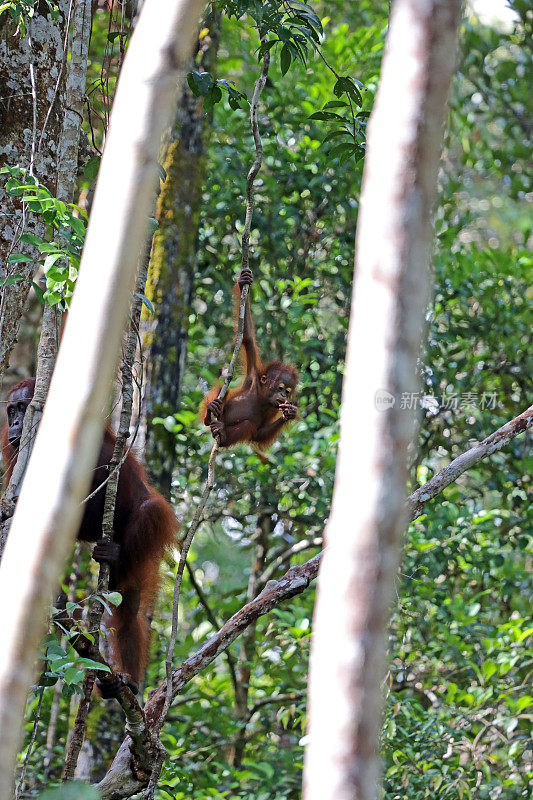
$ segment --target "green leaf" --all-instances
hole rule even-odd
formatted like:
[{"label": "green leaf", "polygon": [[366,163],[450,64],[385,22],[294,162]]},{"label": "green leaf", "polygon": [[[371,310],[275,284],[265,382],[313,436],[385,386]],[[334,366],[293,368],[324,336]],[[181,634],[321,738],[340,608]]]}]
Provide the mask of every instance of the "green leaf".
[{"label": "green leaf", "polygon": [[208,111],[212,109],[214,105],[222,99],[222,91],[219,86],[215,85],[210,89],[205,96],[204,101],[204,110]]},{"label": "green leaf", "polygon": [[93,669],[105,672],[112,672],[108,665],[84,657],[77,660],[77,663],[81,665],[87,669]]},{"label": "green leaf", "polygon": [[64,675],[64,679],[67,683],[71,684],[80,682],[84,677],[84,671],[73,666],[66,669]]},{"label": "green leaf", "polygon": [[117,591],[107,592],[103,594],[104,599],[113,605],[118,607],[122,601],[122,597],[121,593]]},{"label": "green leaf", "polygon": [[23,276],[21,275],[11,275],[13,276],[9,276],[2,281],[1,280],[0,284],[1,288],[13,285],[23,280]]},{"label": "green leaf", "polygon": [[533,706],[533,697],[527,695],[523,695],[516,701],[515,708],[518,714],[519,713],[529,707]]},{"label": "green leaf", "polygon": [[31,261],[32,257],[28,255],[22,254],[11,254],[7,259],[7,263],[25,263]]},{"label": "green leaf", "polygon": [[339,100],[335,101],[329,101],[323,105],[323,110],[327,109],[338,108],[349,108],[349,106],[347,102]]},{"label": "green leaf", "polygon": [[58,260],[64,256],[64,252],[55,252],[47,256],[44,263],[44,270],[46,274],[51,268]]},{"label": "green leaf", "polygon": [[189,86],[194,95],[198,97],[207,95],[210,89],[215,85],[212,76],[207,72],[201,73],[195,70],[188,73],[187,80]]},{"label": "green leaf", "polygon": [[282,75],[286,74],[291,65],[292,59],[292,55],[290,49],[286,43],[282,49],[280,59],[281,71]]},{"label": "green leaf", "polygon": [[93,155],[88,161],[85,167],[84,172],[84,178],[90,182],[94,181],[97,176],[99,169],[101,158],[99,155]]},{"label": "green leaf", "polygon": [[43,240],[37,236],[32,234],[22,234],[20,237],[20,241],[29,244],[37,246],[41,244]]},{"label": "green leaf", "polygon": [[41,306],[44,306],[45,301],[44,298],[44,293],[40,286],[36,283],[37,282],[32,281],[32,286],[39,302]]},{"label": "green leaf", "polygon": [[155,312],[155,308],[152,303],[145,295],[138,293],[135,294],[136,298],[137,296],[153,315]]},{"label": "green leaf", "polygon": [[59,303],[63,299],[62,295],[57,292],[54,292],[49,290],[44,293],[43,297],[45,301],[49,303],[49,305],[53,306]]},{"label": "green leaf", "polygon": [[49,675],[42,673],[39,678],[37,685],[41,687],[45,687],[48,688],[54,686],[58,680],[58,676]]},{"label": "green leaf", "polygon": [[323,111],[319,112],[315,112],[308,118],[323,121],[330,121],[337,120],[341,122],[345,122],[344,118],[340,115],[333,112],[326,112]]}]

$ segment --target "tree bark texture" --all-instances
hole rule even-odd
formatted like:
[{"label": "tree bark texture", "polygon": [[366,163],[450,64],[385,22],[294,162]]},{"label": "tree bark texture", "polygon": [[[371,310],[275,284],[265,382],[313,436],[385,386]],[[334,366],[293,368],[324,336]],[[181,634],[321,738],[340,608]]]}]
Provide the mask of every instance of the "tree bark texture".
[{"label": "tree bark texture", "polygon": [[[156,416],[164,417],[177,411],[182,384],[187,348],[188,321],[195,271],[199,219],[206,164],[207,151],[212,125],[212,116],[204,111],[202,98],[195,97],[185,83],[181,94],[164,164],[166,176],[158,202],[157,211],[158,226],[154,235],[146,292],[156,309],[153,319],[146,315],[144,343],[149,347],[144,394],[144,413],[147,424],[140,427],[147,429],[146,456],[154,481],[166,497],[170,495],[174,458],[175,438],[160,426],[152,427],[151,420]],[[199,71],[214,74],[220,37],[220,14],[215,11],[209,15],[201,38],[198,42],[194,66]]]},{"label": "tree bark texture", "polygon": [[92,0],[75,0],[75,4],[72,19],[71,46],[67,80],[66,81],[62,131],[59,147],[58,172],[55,196],[66,203],[72,203],[76,186],[78,167],[78,155],[81,124],[83,115],[87,69],[87,64],[92,22]]},{"label": "tree bark texture", "polygon": [[[15,25],[6,11],[0,16],[0,164],[18,165],[31,171],[55,195],[59,139],[63,118],[63,105],[66,68],[66,42],[70,5],[69,0],[58,0],[59,14],[54,22],[45,3],[37,3],[33,17],[28,21],[25,36],[15,35]],[[0,220],[0,279],[10,275],[22,275],[22,280],[0,289],[0,385],[6,369],[12,349],[16,341],[21,318],[36,265],[31,261],[20,264],[7,265],[7,259],[21,233],[43,233],[39,217],[23,208],[19,197],[10,197],[0,186],[0,205],[2,209]],[[37,255],[36,248],[26,245],[16,247],[16,251]]]},{"label": "tree bark texture", "polygon": [[[312,642],[310,681],[310,738],[305,757],[304,800],[377,800],[379,763],[377,749],[381,715],[380,685],[385,671],[385,633],[399,557],[401,533],[407,520],[405,500],[407,447],[414,434],[413,415],[399,406],[402,393],[416,389],[416,363],[420,351],[429,283],[428,272],[431,244],[431,211],[436,191],[437,173],[448,89],[452,77],[461,4],[459,0],[396,0],[375,106],[370,120],[361,204],[357,228],[355,276],[341,414],[341,435],[331,516],[326,533],[327,546],[320,572]],[[380,390],[388,390],[396,401],[392,408],[380,410],[375,397]]]}]

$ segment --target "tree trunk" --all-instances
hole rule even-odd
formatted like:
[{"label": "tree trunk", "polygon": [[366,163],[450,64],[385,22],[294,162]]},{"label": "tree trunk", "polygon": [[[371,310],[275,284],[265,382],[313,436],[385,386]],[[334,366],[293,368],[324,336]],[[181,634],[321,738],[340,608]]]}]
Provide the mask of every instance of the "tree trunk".
[{"label": "tree trunk", "polygon": [[[431,211],[434,200],[447,90],[452,76],[461,0],[396,0],[375,107],[371,118],[356,246],[356,268],[342,404],[340,445],[331,517],[327,531],[327,545],[320,571],[311,656],[310,693],[310,738],[305,758],[304,800],[375,800],[378,796],[379,761],[377,752],[381,702],[380,686],[385,670],[385,633],[399,557],[401,532],[406,521],[405,495],[407,447],[414,433],[412,412],[402,408],[401,396],[416,389],[416,364],[420,349],[427,299],[431,233]],[[377,402],[388,397],[388,405]]]},{"label": "tree trunk", "polygon": [[[154,235],[146,292],[156,309],[155,318],[147,320],[146,341],[150,348],[145,379],[144,404],[145,425],[140,430],[147,428],[146,458],[155,482],[167,498],[170,494],[174,464],[175,437],[161,426],[154,428],[150,424],[153,417],[173,414],[177,409],[182,385],[186,354],[189,309],[192,296],[196,259],[199,218],[208,144],[212,125],[212,116],[203,110],[203,100],[195,97],[185,83],[182,91],[164,165],[167,176],[158,201],[157,218],[159,225]],[[204,25],[210,31],[198,41],[195,68],[213,74],[216,64],[220,33],[220,13],[214,11]]]},{"label": "tree trunk", "polygon": [[[66,60],[65,44],[68,28],[70,3],[66,0],[58,0],[59,14],[56,21],[52,20],[46,3],[37,3],[33,17],[27,20],[25,36],[15,35],[15,25],[7,11],[0,16],[0,163],[24,167],[37,177],[54,195],[56,186],[58,144],[63,117],[63,101]],[[0,290],[0,385],[16,340],[20,322],[35,269],[33,261],[14,265],[7,264],[7,257],[13,250],[36,255],[36,249],[28,245],[15,245],[21,233],[42,233],[41,219],[23,207],[20,198],[8,196],[0,186],[0,203],[3,213],[0,231],[0,280],[9,275],[21,275],[23,279]]]},{"label": "tree trunk", "polygon": [[145,0],[139,21],[129,47],[114,102],[110,128],[100,172],[76,290],[47,401],[0,568],[0,607],[11,609],[0,620],[0,796],[9,796],[26,694],[31,683],[38,644],[44,629],[45,612],[82,513],[81,501],[85,495],[101,441],[103,415],[116,363],[157,177],[157,164],[161,138],[170,122],[181,77],[189,59],[202,5],[201,0]]},{"label": "tree trunk", "polygon": [[[79,142],[86,79],[88,51],[91,28],[91,0],[77,0],[72,17],[72,40],[65,94],[65,110],[61,109],[63,123],[57,147],[58,157],[55,192],[57,198],[65,203],[72,203],[76,186]],[[39,424],[55,364],[61,324],[59,307],[45,304],[43,311],[40,338],[37,354],[36,385],[32,400],[26,412],[21,440],[25,445],[21,446],[9,485],[3,500],[3,512],[5,516],[13,513],[14,505],[33,446],[34,436]],[[3,551],[6,534],[4,529],[1,536],[0,558]]]}]

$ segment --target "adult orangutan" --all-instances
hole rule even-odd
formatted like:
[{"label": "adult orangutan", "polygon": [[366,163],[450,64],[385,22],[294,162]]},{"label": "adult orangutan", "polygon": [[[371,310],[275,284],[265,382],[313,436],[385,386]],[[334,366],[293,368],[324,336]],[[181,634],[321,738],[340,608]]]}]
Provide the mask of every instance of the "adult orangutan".
[{"label": "adult orangutan", "polygon": [[[258,350],[251,314],[249,298],[246,298],[243,334],[243,345],[246,363],[246,374],[240,387],[227,393],[223,400],[218,399],[219,386],[213,388],[204,400],[204,423],[209,426],[214,437],[218,439],[221,446],[228,447],[243,441],[251,442],[260,451],[266,449],[279,435],[284,426],[297,417],[297,406],[292,402],[299,375],[293,366],[275,360],[263,366]],[[236,290],[241,293],[243,286],[252,284],[253,278],[251,269],[243,269],[237,281]]]},{"label": "adult orangutan", "polygon": [[[111,634],[111,648],[114,668],[125,674],[130,687],[138,683],[143,674],[148,655],[150,640],[150,626],[148,615],[153,609],[159,585],[159,568],[166,548],[174,542],[178,524],[170,504],[149,485],[144,469],[130,450],[120,470],[114,517],[114,542],[101,541],[106,478],[110,475],[108,467],[113,452],[115,436],[107,426],[104,432],[102,444],[93,475],[91,493],[100,487],[99,491],[85,503],[83,516],[77,536],[81,541],[95,542],[92,555],[96,561],[110,563],[109,589],[121,592],[122,601],[106,624]],[[29,378],[11,388],[6,403],[7,420],[1,432],[1,448],[5,468],[4,485],[8,485],[19,448],[25,412],[34,394],[35,378]]]}]

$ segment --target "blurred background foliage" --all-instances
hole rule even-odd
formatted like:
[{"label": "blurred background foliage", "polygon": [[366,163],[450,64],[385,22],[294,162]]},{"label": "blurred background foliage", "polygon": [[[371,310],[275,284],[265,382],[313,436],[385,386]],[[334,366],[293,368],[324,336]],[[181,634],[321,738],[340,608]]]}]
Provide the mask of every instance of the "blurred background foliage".
[{"label": "blurred background foliage", "polygon": [[[343,162],[326,141],[327,123],[310,117],[333,99],[334,76],[318,55],[282,74],[276,55],[259,110],[265,160],[257,184],[252,238],[252,309],[263,358],[286,358],[300,370],[299,420],[283,435],[264,464],[244,445],[218,456],[217,481],[190,556],[192,574],[183,585],[176,663],[182,660],[270,579],[317,552],[328,516],[334,478],[343,365],[351,294],[355,229],[364,161]],[[389,636],[390,668],[383,686],[387,698],[382,740],[385,798],[515,799],[531,797],[531,619],[531,449],[523,436],[447,488],[408,529]],[[440,177],[428,343],[420,362],[422,415],[419,450],[411,459],[411,491],[458,454],[525,409],[531,403],[531,156],[532,16],[529,2],[513,0],[514,22],[490,26],[467,14],[461,32],[459,69],[454,83]],[[193,680],[162,733],[170,755],[157,796],[184,799],[294,800],[300,796],[308,660],[314,589],[264,618],[214,666]],[[181,402],[174,412],[156,419],[173,466],[172,498],[185,528],[204,485],[211,440],[197,415],[205,390],[217,380],[230,353],[233,334],[230,290],[240,266],[245,177],[253,157],[247,110],[232,110],[225,95],[214,107],[200,217]],[[336,72],[360,81],[364,111],[371,111],[387,29],[388,2],[314,3],[324,27],[323,55]],[[250,97],[257,74],[257,36],[248,18],[223,18],[217,72]],[[155,633],[147,686],[157,685],[164,677],[164,647],[169,635],[174,564],[169,561],[153,626]],[[114,750],[120,725],[98,704],[90,715],[89,739],[93,744],[93,776],[101,773]],[[108,40],[108,16],[97,13],[90,54],[95,86]],[[32,756],[32,788],[43,786],[44,732]],[[67,718],[63,713],[49,775],[59,777]],[[43,696],[43,729],[49,720],[52,689]],[[105,97],[99,84],[96,112],[105,117]]]}]

